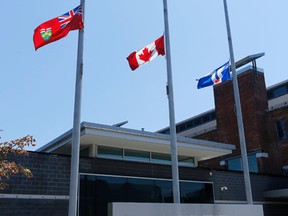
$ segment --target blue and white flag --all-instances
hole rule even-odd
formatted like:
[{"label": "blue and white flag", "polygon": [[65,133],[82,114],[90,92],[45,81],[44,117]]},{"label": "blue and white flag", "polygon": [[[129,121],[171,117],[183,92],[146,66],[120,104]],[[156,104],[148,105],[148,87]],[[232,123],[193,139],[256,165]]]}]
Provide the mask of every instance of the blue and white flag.
[{"label": "blue and white flag", "polygon": [[230,80],[230,76],[229,61],[228,62],[224,64],[212,72],[201,78],[198,81],[197,87],[198,89],[213,85],[223,82],[227,80]]}]

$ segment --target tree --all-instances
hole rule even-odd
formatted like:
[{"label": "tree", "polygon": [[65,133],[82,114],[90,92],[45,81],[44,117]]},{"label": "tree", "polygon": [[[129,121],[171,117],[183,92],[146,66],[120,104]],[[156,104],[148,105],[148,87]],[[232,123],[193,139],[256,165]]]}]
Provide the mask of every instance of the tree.
[{"label": "tree", "polygon": [[30,178],[33,176],[31,171],[27,168],[23,167],[20,163],[16,162],[9,158],[9,155],[20,156],[20,155],[27,156],[29,153],[23,148],[30,146],[35,146],[35,140],[32,136],[28,135],[27,136],[14,140],[7,142],[0,142],[0,190],[1,190],[5,189],[8,185],[2,181],[5,179],[9,179],[12,176],[18,174],[23,174],[27,177]]}]

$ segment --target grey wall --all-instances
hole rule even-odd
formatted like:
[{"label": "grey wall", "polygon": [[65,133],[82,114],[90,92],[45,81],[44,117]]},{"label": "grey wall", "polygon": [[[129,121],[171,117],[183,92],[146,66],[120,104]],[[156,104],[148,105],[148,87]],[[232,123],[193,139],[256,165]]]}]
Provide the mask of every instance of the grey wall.
[{"label": "grey wall", "polygon": [[[0,194],[44,195],[44,199],[34,199],[4,198],[0,196],[0,211],[1,215],[7,215],[11,216],[15,215],[39,215],[43,216],[68,215],[68,199],[64,197],[69,195],[70,156],[48,154],[31,152],[29,156],[17,158],[25,167],[30,168],[35,177],[28,179],[20,175],[12,177],[8,182],[10,187],[0,192]],[[226,201],[241,202],[245,201],[245,192],[243,176],[241,172],[232,172],[199,168],[179,167],[180,179],[187,180],[213,182],[216,202]],[[149,163],[142,163],[127,161],[102,159],[98,158],[81,158],[80,163],[80,173],[87,173],[144,177],[157,178],[163,178],[167,179],[171,178],[171,167],[166,165],[153,164]],[[256,174],[251,174],[252,187],[254,200],[259,202],[266,201],[262,196],[263,191],[275,189],[288,188],[288,177],[280,176],[272,176]],[[279,205],[276,209],[274,205],[270,205],[264,206],[264,216],[283,216],[280,214],[272,214],[277,209],[281,209],[288,213],[288,200],[283,200],[287,205]],[[57,195],[59,199],[52,199],[48,195]],[[221,191],[222,186],[228,187],[226,191]]]}]

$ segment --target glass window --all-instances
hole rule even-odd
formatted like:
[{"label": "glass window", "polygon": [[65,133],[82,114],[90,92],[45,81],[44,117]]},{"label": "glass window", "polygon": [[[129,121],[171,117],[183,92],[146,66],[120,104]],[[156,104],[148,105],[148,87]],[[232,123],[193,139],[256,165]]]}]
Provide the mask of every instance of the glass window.
[{"label": "glass window", "polygon": [[194,125],[197,126],[201,124],[202,122],[202,120],[200,116],[198,119],[197,117],[194,121]]},{"label": "glass window", "polygon": [[[173,203],[172,180],[165,180],[140,178],[108,176],[84,175],[80,175],[80,216],[106,216],[107,214],[108,203],[115,202],[131,202],[164,203]],[[213,187],[212,183],[193,182],[187,181],[184,182],[180,181],[180,198],[182,203],[213,203]]]},{"label": "glass window", "polygon": [[[115,158],[132,160],[137,161],[145,161],[154,163],[158,163],[171,164],[171,155],[169,154],[160,153],[144,151],[134,150],[130,149],[126,149],[111,147],[102,146],[98,146],[98,156]],[[189,166],[193,166],[195,165],[194,158],[192,157],[179,155],[178,157],[178,161],[179,165]]]},{"label": "glass window", "polygon": [[[232,159],[228,159],[227,162],[228,170],[237,171],[243,171],[242,163],[242,159],[240,158],[234,158]],[[248,155],[248,159],[249,171],[252,172],[258,173],[258,168],[256,154],[250,154],[252,155]]]},{"label": "glass window", "polygon": [[179,165],[191,165],[189,166],[194,165],[192,166],[196,165],[194,163],[194,158],[192,157],[187,156],[183,156],[179,155],[178,157],[178,161]]},{"label": "glass window", "polygon": [[157,153],[152,152],[151,155],[151,161],[154,162],[167,163],[171,163],[171,156],[169,154]]},{"label": "glass window", "polygon": [[288,176],[288,166],[284,166],[282,167],[283,173],[283,175]]},{"label": "glass window", "polygon": [[280,120],[276,122],[277,127],[277,131],[279,140],[286,140],[287,138],[286,128],[286,124],[285,120]]},{"label": "glass window", "polygon": [[258,173],[258,168],[256,154],[251,154],[253,155],[248,155],[248,159],[249,171],[252,172]]},{"label": "glass window", "polygon": [[281,86],[283,87],[280,87],[274,90],[273,95],[275,97],[279,97],[287,93],[286,90],[286,86]]},{"label": "glass window", "polygon": [[241,171],[242,169],[240,158],[235,158],[237,159],[231,159],[227,160],[228,170],[237,171]]},{"label": "glass window", "polygon": [[150,152],[143,151],[133,150],[125,149],[124,152],[124,158],[135,160],[140,160],[149,161],[150,159]]},{"label": "glass window", "polygon": [[[181,199],[181,203],[205,203],[209,202],[212,203],[213,201],[213,192],[212,184],[198,183],[191,184],[191,182],[181,182],[180,187]],[[207,194],[211,195],[210,196],[210,199],[207,200]]]},{"label": "glass window", "polygon": [[210,116],[211,115],[207,114],[206,115],[202,117],[203,121],[203,123],[210,121]]},{"label": "glass window", "polygon": [[123,149],[119,148],[112,147],[98,146],[98,154],[99,156],[103,156],[117,158],[123,158]]},{"label": "glass window", "polygon": [[155,180],[155,186],[156,190],[161,192],[162,193],[157,193],[157,199],[159,202],[160,203],[173,203],[173,196],[172,181],[159,180]]},{"label": "glass window", "polygon": [[161,193],[161,189],[158,188],[158,190],[155,189],[155,184],[154,180],[147,179],[129,178],[127,180],[127,185],[126,190],[127,188],[127,193],[128,197],[127,198],[127,202],[150,202],[152,203],[159,202],[162,200],[157,200],[158,195],[156,194]]},{"label": "glass window", "polygon": [[267,91],[267,96],[269,100],[275,98],[282,96],[288,93],[288,85],[286,84],[284,84],[284,85],[276,87]]},{"label": "glass window", "polygon": [[193,127],[194,127],[194,122],[193,121],[189,121],[185,124],[187,124],[187,128],[189,129]]}]

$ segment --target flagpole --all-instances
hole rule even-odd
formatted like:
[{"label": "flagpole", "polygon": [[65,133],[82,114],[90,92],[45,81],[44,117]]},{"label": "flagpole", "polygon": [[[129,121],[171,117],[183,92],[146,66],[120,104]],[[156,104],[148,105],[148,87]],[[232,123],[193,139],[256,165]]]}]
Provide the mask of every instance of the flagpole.
[{"label": "flagpole", "polygon": [[[81,119],[81,97],[82,87],[83,65],[83,56],[84,34],[84,28],[81,29],[79,29],[78,38],[77,64],[76,69],[75,95],[74,108],[73,128],[72,135],[72,147],[71,158],[70,179],[69,202],[69,216],[77,216],[77,207],[79,178],[79,163],[80,147]],[[80,0],[82,8],[82,18],[84,23],[85,0]]]},{"label": "flagpole", "polygon": [[233,50],[231,33],[228,13],[227,4],[226,0],[223,0],[224,6],[226,24],[230,55],[232,74],[233,85],[235,102],[236,104],[236,113],[238,126],[238,130],[240,142],[241,154],[242,158],[243,170],[245,186],[247,203],[249,204],[253,204],[251,185],[249,171],[248,160],[246,148],[245,137],[243,122],[241,107],[240,99],[236,69]]},{"label": "flagpole", "polygon": [[167,0],[163,0],[164,15],[165,35],[166,60],[167,70],[168,90],[167,94],[169,102],[169,109],[170,125],[171,147],[171,157],[172,169],[173,191],[173,197],[174,203],[180,203],[179,177],[178,164],[177,142],[176,132],[175,119],[174,101],[173,90],[172,71],[171,62],[170,45],[169,30],[168,15],[168,11]]}]

